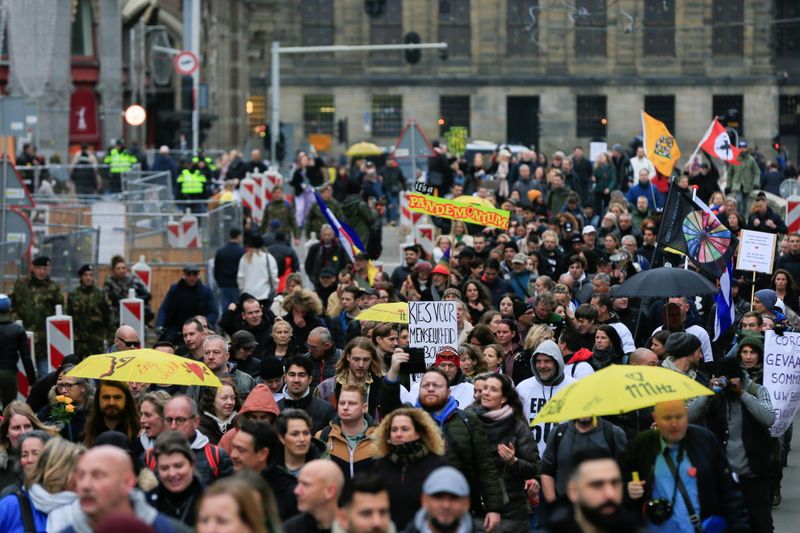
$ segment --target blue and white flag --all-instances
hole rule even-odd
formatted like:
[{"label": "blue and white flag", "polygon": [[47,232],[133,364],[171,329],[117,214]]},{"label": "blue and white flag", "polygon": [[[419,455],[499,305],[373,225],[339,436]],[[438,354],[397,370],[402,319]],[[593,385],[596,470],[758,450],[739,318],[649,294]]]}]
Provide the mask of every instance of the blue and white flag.
[{"label": "blue and white flag", "polygon": [[726,263],[726,268],[719,278],[720,288],[719,292],[715,295],[716,309],[716,314],[714,326],[714,331],[715,335],[713,339],[715,342],[735,321],[735,309],[733,304],[732,287],[732,278],[733,264],[732,259],[729,258]]}]

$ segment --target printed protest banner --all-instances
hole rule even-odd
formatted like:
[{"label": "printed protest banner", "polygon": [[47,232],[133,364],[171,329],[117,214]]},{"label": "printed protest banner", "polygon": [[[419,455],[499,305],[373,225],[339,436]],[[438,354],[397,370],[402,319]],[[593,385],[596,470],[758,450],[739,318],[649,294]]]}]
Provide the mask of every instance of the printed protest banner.
[{"label": "printed protest banner", "polygon": [[794,419],[800,403],[800,333],[785,333],[778,335],[773,331],[767,331],[765,337],[765,346],[763,372],[763,384],[767,388],[772,405],[776,413],[776,419],[770,430],[772,437],[779,437],[783,435]]},{"label": "printed protest banner", "polygon": [[411,211],[419,212],[442,218],[454,219],[489,227],[495,227],[505,230],[509,227],[510,212],[485,205],[472,205],[459,201],[418,194],[408,194],[408,204]]},{"label": "printed protest banner", "polygon": [[409,311],[408,316],[410,348],[424,348],[425,354],[426,367],[434,364],[438,350],[444,347],[458,348],[458,336],[456,320],[456,305],[454,301],[418,301],[409,303]]}]

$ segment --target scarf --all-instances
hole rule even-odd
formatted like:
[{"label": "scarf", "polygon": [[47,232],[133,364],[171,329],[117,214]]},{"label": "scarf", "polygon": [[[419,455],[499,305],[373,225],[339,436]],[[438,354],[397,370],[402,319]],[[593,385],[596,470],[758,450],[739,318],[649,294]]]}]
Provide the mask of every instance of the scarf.
[{"label": "scarf", "polygon": [[494,421],[502,420],[514,414],[513,409],[507,404],[497,409],[480,412],[480,416],[488,419]]},{"label": "scarf", "polygon": [[748,369],[744,369],[749,376],[750,380],[758,384],[763,384],[763,363],[762,365],[758,365]]},{"label": "scarf", "polygon": [[399,466],[404,467],[412,463],[418,462],[431,452],[428,449],[424,444],[420,438],[400,445],[396,445],[389,443],[389,447],[390,453],[388,459]]},{"label": "scarf", "polygon": [[224,420],[221,419],[212,413],[205,411],[204,414],[208,416],[217,423],[219,429],[222,434],[225,434],[231,426],[234,418],[239,414],[234,410],[229,417]]},{"label": "scarf", "polygon": [[593,352],[595,356],[600,363],[601,367],[605,367],[610,365],[615,362],[620,358],[620,355],[615,351],[613,346],[603,350],[594,348]]},{"label": "scarf", "polygon": [[[437,422],[440,427],[442,427],[452,413],[458,409],[458,402],[450,395],[445,405],[438,413],[427,411],[430,416]],[[421,408],[422,407],[418,399],[414,407]]]}]

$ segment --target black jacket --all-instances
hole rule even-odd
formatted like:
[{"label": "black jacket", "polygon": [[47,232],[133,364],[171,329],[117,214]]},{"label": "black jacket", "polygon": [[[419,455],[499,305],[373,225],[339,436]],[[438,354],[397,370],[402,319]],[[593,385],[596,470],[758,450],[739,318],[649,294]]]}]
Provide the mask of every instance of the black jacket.
[{"label": "black jacket", "polygon": [[333,420],[337,413],[335,408],[328,402],[313,397],[310,390],[308,394],[299,400],[293,400],[285,393],[284,397],[276,403],[281,412],[289,408],[300,409],[304,411],[312,418],[313,426],[311,429],[312,435],[326,427]]},{"label": "black jacket", "polygon": [[[730,532],[749,532],[749,522],[746,508],[738,485],[734,479],[724,451],[715,435],[702,427],[689,425],[683,444],[686,452],[692,463],[697,469],[697,479],[701,520],[713,515],[721,516],[726,518]],[[640,434],[629,446],[621,462],[624,480],[632,480],[632,472],[638,472],[642,480],[646,481],[644,498],[632,501],[635,507],[644,510],[643,504],[649,500],[655,483],[653,479],[656,459],[661,452],[660,435],[657,430],[650,430]]]},{"label": "black jacket", "polygon": [[197,515],[196,510],[196,506],[202,494],[204,488],[197,476],[194,476],[191,484],[182,492],[178,494],[171,493],[165,489],[163,485],[159,484],[157,488],[147,493],[146,495],[148,503],[158,511],[191,527],[195,525]]},{"label": "black jacket", "polygon": [[239,262],[244,253],[244,248],[238,244],[233,242],[229,242],[216,251],[214,262],[214,275],[217,285],[221,288],[237,288],[237,278]]},{"label": "black jacket", "polygon": [[23,326],[9,320],[0,320],[0,370],[16,371],[19,358],[21,356],[29,384],[34,384],[36,381],[36,375],[34,366],[30,356],[30,351],[25,330]]},{"label": "black jacket", "polygon": [[[298,514],[297,501],[294,490],[298,482],[297,478],[288,472],[284,465],[284,453],[281,446],[276,452],[275,458],[261,475],[271,488],[274,494],[281,520],[284,521]],[[312,439],[310,449],[306,456],[306,462],[322,458],[327,454],[323,443],[317,439]]]}]

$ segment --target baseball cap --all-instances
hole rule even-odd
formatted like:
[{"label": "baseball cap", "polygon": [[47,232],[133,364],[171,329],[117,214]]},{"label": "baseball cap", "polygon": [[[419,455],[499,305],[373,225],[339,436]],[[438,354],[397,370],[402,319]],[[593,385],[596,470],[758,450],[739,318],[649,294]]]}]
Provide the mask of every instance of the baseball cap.
[{"label": "baseball cap", "polygon": [[516,253],[511,261],[512,265],[513,263],[522,264],[526,264],[528,258],[525,254],[521,253]]},{"label": "baseball cap", "polygon": [[247,348],[251,348],[257,346],[258,344],[253,334],[248,331],[244,330],[239,330],[232,335],[231,339],[232,343],[240,347]]},{"label": "baseball cap", "polygon": [[423,485],[422,492],[426,495],[430,496],[443,493],[451,494],[458,497],[468,497],[470,494],[468,482],[462,473],[456,469],[450,466],[445,466],[437,469],[430,473]]},{"label": "baseball cap", "polygon": [[0,313],[6,313],[10,312],[11,306],[11,302],[9,296],[5,294],[0,293]]},{"label": "baseball cap", "polygon": [[431,274],[441,274],[446,276],[450,274],[449,268],[446,266],[442,264],[438,264],[432,269]]},{"label": "baseball cap", "polygon": [[584,235],[591,233],[596,233],[597,231],[595,227],[591,225],[588,225],[583,228],[582,233]]},{"label": "baseball cap", "polygon": [[186,273],[199,273],[200,270],[198,266],[193,264],[185,264],[183,268],[183,272]]},{"label": "baseball cap", "polygon": [[321,269],[320,273],[320,277],[336,277],[336,272],[330,267],[325,267]]}]

